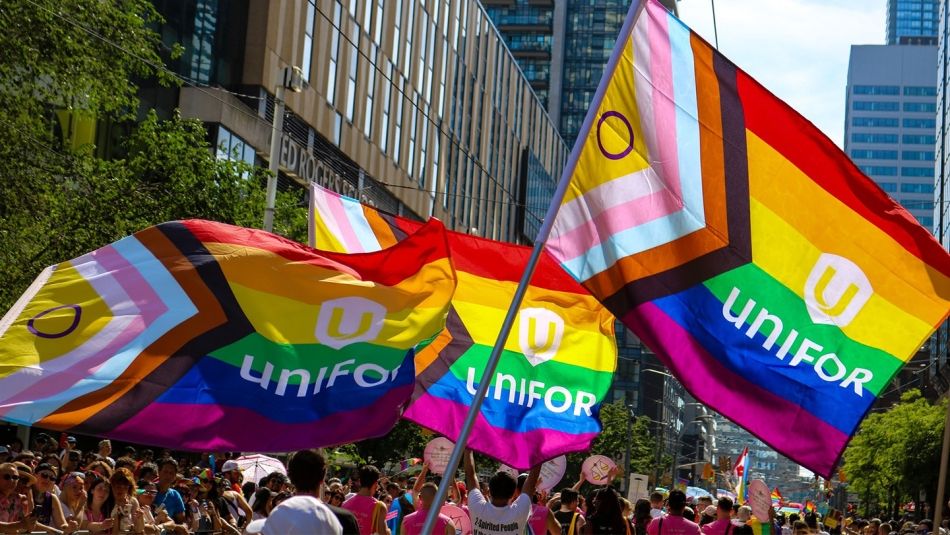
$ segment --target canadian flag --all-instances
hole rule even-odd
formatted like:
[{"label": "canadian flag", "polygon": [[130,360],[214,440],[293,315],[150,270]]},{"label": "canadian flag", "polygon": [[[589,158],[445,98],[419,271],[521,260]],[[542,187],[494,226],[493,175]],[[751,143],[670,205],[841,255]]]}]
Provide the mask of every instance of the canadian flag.
[{"label": "canadian flag", "polygon": [[738,504],[745,504],[746,498],[745,500],[748,471],[748,448],[747,446],[739,456],[735,464],[734,474],[737,478],[736,492]]},{"label": "canadian flag", "polygon": [[737,479],[742,480],[745,475],[748,452],[748,447],[746,447],[738,457],[735,463],[734,462],[733,474]]}]

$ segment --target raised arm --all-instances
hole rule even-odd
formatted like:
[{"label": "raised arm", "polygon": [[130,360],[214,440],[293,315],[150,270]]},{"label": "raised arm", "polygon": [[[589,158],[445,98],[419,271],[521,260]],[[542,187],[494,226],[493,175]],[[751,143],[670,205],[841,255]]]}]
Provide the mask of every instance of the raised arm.
[{"label": "raised arm", "polygon": [[425,461],[420,472],[417,477],[411,492],[413,499],[415,499],[420,491],[426,480],[426,477],[429,471],[429,461]]},{"label": "raised arm", "polygon": [[475,469],[473,450],[467,449],[465,453],[465,467],[466,485],[469,491],[480,488]]},{"label": "raised arm", "polygon": [[542,464],[537,464],[530,471],[523,487],[522,492],[528,496],[529,498],[534,496],[536,488],[540,475]]}]

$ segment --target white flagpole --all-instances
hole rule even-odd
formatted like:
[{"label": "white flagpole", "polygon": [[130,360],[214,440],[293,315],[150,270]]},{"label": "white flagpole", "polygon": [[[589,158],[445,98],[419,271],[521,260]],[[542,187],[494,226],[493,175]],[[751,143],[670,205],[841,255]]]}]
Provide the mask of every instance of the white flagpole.
[{"label": "white flagpole", "polygon": [[[520,280],[483,373],[481,380],[446,467],[433,504],[441,503],[446,497],[451,474],[456,472],[473,426],[496,369],[505,344],[545,244],[577,163],[586,138],[594,121],[610,80],[622,55],[627,38],[631,33],[633,25],[648,0],[637,0],[629,10],[584,122],[540,228],[525,270]],[[431,535],[439,510],[430,506],[422,532],[427,535]]]}]

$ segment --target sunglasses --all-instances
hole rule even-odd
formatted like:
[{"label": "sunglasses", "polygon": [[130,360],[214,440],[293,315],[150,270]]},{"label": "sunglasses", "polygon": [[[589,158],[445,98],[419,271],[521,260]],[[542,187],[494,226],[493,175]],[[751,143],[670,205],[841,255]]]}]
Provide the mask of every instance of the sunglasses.
[{"label": "sunglasses", "polygon": [[2,478],[7,481],[14,481],[19,479],[19,475],[4,474],[3,473]]},{"label": "sunglasses", "polygon": [[50,472],[41,472],[37,474],[39,477],[44,479],[51,480],[55,478],[54,474]]}]

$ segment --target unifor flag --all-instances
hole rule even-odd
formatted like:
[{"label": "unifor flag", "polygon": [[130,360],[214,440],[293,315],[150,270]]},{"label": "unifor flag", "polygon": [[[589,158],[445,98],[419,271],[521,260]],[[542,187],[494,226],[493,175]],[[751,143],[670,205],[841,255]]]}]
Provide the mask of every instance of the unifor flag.
[{"label": "unifor flag", "polygon": [[828,478],[858,425],[893,376],[916,353],[948,313],[950,257],[925,228],[859,170],[838,147],[817,128],[725,58],[654,0],[639,0],[632,9],[566,171],[569,182],[545,249],[655,352],[694,397],[741,426],[784,455]]},{"label": "unifor flag", "polygon": [[[587,450],[600,430],[599,407],[610,386],[617,356],[613,316],[580,285],[546,257],[535,274],[506,344],[480,413],[467,446],[520,470],[565,453]],[[417,387],[404,417],[454,440],[458,437],[506,313],[530,253],[530,248],[448,231],[448,241],[459,281],[445,330],[416,356]],[[315,185],[311,186],[311,235],[316,247],[349,252],[376,250],[394,245],[422,224],[384,213]]]},{"label": "unifor flag", "polygon": [[433,221],[388,250],[360,256],[321,252],[269,233],[209,221],[191,220],[165,223],[146,229],[70,261],[47,268],[0,322],[0,420],[177,449],[212,451],[284,451],[343,443],[385,434],[392,428],[412,393],[414,348],[442,331],[455,282],[443,225]]}]

